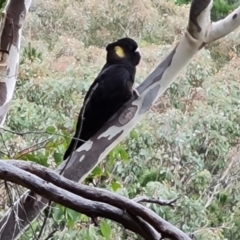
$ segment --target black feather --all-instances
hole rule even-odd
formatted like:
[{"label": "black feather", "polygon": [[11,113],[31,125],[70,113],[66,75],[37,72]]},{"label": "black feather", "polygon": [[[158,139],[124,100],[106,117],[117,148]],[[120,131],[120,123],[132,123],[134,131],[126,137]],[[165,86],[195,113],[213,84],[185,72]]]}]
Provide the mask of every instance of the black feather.
[{"label": "black feather", "polygon": [[[64,161],[70,156],[73,151],[79,147],[96,133],[112,115],[116,113],[133,95],[133,87],[136,70],[136,66],[140,61],[141,56],[139,52],[135,52],[138,47],[137,43],[133,40],[129,38],[124,38],[108,45],[106,49],[107,51],[107,61],[99,74],[90,87],[84,99],[84,102],[79,115],[75,134],[69,146],[64,155]],[[114,51],[114,46],[119,46],[124,50],[125,56],[122,58],[116,55]]]}]

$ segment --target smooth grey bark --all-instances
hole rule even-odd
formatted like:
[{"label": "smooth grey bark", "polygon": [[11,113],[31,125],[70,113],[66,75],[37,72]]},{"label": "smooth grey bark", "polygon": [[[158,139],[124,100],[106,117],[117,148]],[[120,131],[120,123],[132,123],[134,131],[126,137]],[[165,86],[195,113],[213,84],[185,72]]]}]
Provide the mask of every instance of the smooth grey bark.
[{"label": "smooth grey bark", "polygon": [[18,73],[19,60],[20,46],[21,34],[24,21],[32,0],[8,0],[3,11],[1,15],[0,32],[0,127],[2,127],[5,121],[8,110],[9,110],[10,102],[13,96],[14,91]]}]

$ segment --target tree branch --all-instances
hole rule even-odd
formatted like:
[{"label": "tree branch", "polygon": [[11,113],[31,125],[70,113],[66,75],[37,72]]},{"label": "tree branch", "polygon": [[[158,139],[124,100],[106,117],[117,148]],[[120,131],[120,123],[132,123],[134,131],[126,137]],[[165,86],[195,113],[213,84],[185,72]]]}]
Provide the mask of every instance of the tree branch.
[{"label": "tree branch", "polygon": [[[5,161],[0,161],[0,178],[20,185],[30,189],[36,193],[50,200],[82,213],[90,217],[94,216],[98,216],[110,219],[123,225],[125,228],[137,233],[145,239],[151,240],[152,239],[157,239],[155,233],[152,228],[148,228],[152,231],[149,231],[154,238],[151,237],[147,237],[147,235],[136,222],[128,213],[114,207],[108,204],[90,201],[78,196],[77,195],[65,190],[45,181],[34,175],[4,162]],[[0,239],[12,239],[10,236],[6,237],[4,233],[4,225],[0,230]],[[23,203],[22,201],[23,207],[30,201],[31,196],[27,197]],[[24,229],[18,229],[18,231],[22,231]],[[35,206],[36,208],[39,206]]]},{"label": "tree branch", "polygon": [[[141,219],[145,221],[149,224],[161,234],[165,236],[168,236],[172,239],[189,239],[185,234],[174,226],[169,223],[147,208],[135,202],[117,194],[106,190],[87,186],[81,184],[75,183],[67,179],[62,176],[57,174],[53,171],[45,167],[32,162],[28,162],[15,160],[4,161],[4,162],[22,169],[31,173],[43,179],[44,180],[70,192],[90,200],[109,204],[122,210],[132,214],[132,215],[141,217]],[[164,202],[170,204],[176,201],[178,199],[175,199],[168,202],[166,201]],[[3,161],[0,159],[0,168]],[[160,202],[158,199],[158,203]]]},{"label": "tree branch", "polygon": [[216,22],[214,22],[212,23],[208,33],[206,37],[206,43],[209,43],[216,40],[221,38],[227,35],[239,27],[240,23],[240,8],[239,6],[236,10],[231,13],[225,18]]},{"label": "tree branch", "polygon": [[174,207],[174,203],[176,203],[176,201],[180,198],[178,197],[174,199],[170,200],[155,199],[143,196],[139,197],[137,197],[133,199],[132,200],[138,203],[145,202],[149,203],[153,203],[157,204],[161,206],[167,206]]}]

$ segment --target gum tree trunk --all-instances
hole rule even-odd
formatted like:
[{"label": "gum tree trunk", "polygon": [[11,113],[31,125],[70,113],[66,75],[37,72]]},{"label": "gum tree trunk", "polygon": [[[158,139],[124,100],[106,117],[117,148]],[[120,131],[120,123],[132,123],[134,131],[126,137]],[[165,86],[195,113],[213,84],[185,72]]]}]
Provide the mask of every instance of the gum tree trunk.
[{"label": "gum tree trunk", "polygon": [[8,0],[2,12],[0,28],[0,127],[3,126],[8,112],[11,99],[12,99],[16,83],[18,72],[19,61],[20,45],[22,29],[25,18],[31,3],[31,0]]}]

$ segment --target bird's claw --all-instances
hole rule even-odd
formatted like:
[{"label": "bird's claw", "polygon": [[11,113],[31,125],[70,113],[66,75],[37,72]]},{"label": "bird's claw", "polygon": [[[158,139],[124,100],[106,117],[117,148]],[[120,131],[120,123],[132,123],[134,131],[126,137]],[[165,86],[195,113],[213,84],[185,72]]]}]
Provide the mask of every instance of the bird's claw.
[{"label": "bird's claw", "polygon": [[133,93],[138,99],[140,96],[140,95],[137,89],[133,88]]}]

